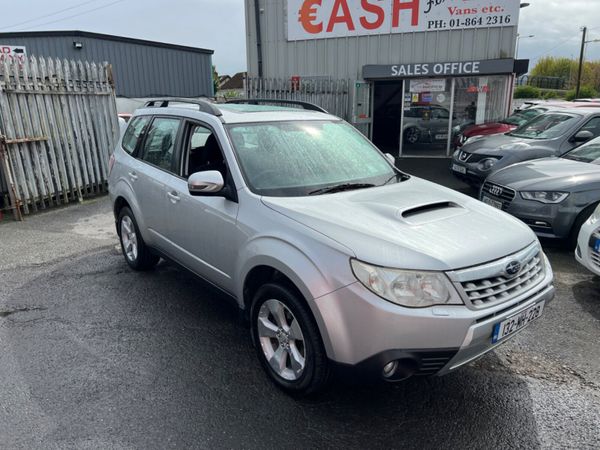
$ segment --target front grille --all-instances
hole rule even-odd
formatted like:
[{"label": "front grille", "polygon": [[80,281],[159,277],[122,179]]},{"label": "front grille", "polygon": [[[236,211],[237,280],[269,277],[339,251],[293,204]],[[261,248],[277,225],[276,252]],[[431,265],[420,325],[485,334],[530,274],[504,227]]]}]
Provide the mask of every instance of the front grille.
[{"label": "front grille", "polygon": [[510,188],[503,186],[499,185],[486,181],[483,186],[481,193],[491,198],[502,202],[502,209],[506,210],[514,199],[516,194],[516,191]]},{"label": "front grille", "polygon": [[[590,250],[590,258],[592,263],[599,269],[600,269],[600,253],[595,251],[593,247],[591,247]],[[593,239],[594,243],[597,239],[600,239],[600,232],[596,231],[592,236],[590,240],[591,242]]]},{"label": "front grille", "polygon": [[542,253],[539,252],[526,261],[523,261],[521,270],[516,276],[511,278],[507,275],[501,275],[493,277],[460,282],[466,298],[475,308],[482,308],[491,306],[508,301],[533,288],[544,279],[544,263],[542,259]]}]

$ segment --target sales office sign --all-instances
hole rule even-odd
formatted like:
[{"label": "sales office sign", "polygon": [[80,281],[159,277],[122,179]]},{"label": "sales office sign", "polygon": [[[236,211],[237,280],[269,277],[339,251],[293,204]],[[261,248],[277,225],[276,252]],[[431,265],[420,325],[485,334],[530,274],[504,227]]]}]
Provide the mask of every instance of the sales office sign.
[{"label": "sales office sign", "polygon": [[367,65],[363,66],[363,79],[373,79],[414,78],[437,76],[472,76],[488,74],[505,74],[514,72],[514,59],[505,59],[464,61],[456,62],[426,63],[386,65]]},{"label": "sales office sign", "polygon": [[520,8],[520,0],[287,0],[287,14],[288,36],[289,41],[381,34],[393,34],[413,32],[512,26],[517,26]]}]

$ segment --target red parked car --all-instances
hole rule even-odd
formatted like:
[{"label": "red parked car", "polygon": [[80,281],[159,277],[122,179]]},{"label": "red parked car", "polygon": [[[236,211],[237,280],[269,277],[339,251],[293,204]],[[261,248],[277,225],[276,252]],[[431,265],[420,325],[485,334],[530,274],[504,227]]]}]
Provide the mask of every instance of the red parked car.
[{"label": "red parked car", "polygon": [[550,109],[560,108],[595,107],[600,107],[600,103],[586,101],[574,102],[562,101],[564,102],[551,102],[535,104],[528,108],[520,110],[505,119],[498,122],[493,122],[476,125],[469,125],[456,135],[454,140],[455,148],[460,148],[470,137],[506,133],[512,131],[525,123]]}]

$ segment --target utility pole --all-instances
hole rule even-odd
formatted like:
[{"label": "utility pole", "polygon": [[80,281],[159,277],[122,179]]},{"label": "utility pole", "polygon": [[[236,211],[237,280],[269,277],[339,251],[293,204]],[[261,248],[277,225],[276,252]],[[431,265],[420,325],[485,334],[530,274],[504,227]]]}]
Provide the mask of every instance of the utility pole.
[{"label": "utility pole", "polygon": [[579,63],[578,75],[577,80],[576,91],[575,98],[579,98],[581,83],[584,56],[586,40],[587,31],[587,27],[583,27],[583,32],[581,48]]}]

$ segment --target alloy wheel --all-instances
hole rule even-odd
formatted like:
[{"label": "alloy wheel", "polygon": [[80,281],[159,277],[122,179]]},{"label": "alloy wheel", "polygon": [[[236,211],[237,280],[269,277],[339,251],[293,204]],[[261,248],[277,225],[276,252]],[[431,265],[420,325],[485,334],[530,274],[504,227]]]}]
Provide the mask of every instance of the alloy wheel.
[{"label": "alloy wheel", "polygon": [[127,258],[132,262],[136,260],[138,256],[138,246],[137,237],[134,225],[132,219],[128,216],[124,216],[121,221],[121,239],[124,251]]},{"label": "alloy wheel", "polygon": [[257,328],[258,336],[263,353],[273,371],[282,378],[289,381],[296,381],[302,376],[306,363],[306,349],[304,337],[299,323],[289,308],[283,303],[275,299],[271,299],[264,302],[260,308],[257,319]]}]

